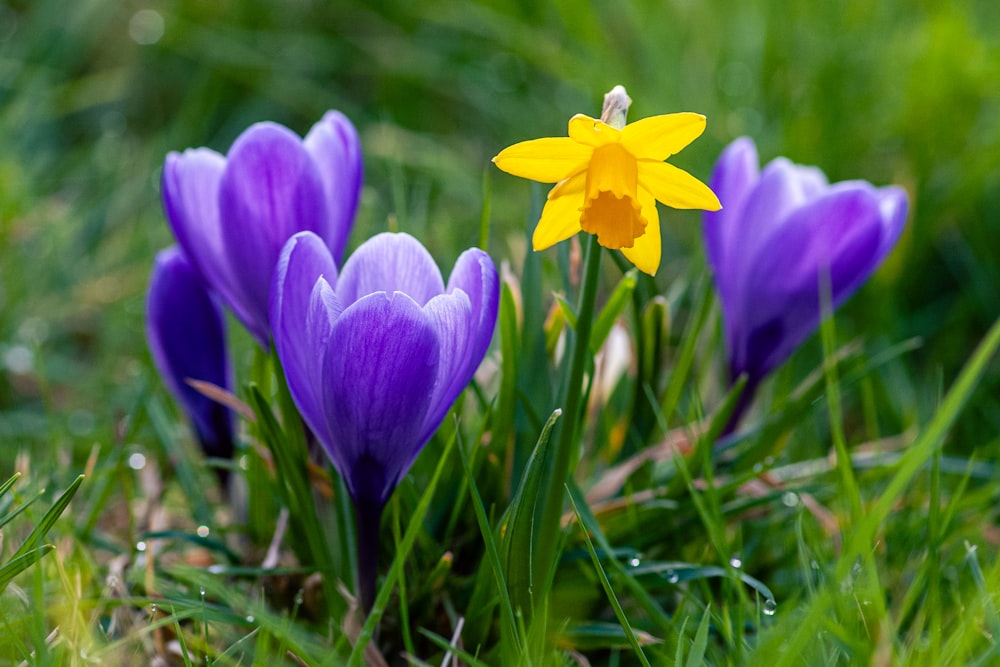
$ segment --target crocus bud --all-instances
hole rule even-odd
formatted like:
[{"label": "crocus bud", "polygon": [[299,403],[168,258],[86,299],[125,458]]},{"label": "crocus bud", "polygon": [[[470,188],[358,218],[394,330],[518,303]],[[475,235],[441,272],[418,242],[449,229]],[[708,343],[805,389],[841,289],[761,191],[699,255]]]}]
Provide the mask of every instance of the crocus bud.
[{"label": "crocus bud", "polygon": [[165,384],[190,419],[203,450],[210,457],[228,458],[232,456],[234,446],[232,421],[228,409],[204,395],[189,384],[188,380],[200,380],[227,389],[231,386],[222,312],[183,253],[175,246],[160,252],[156,258],[147,296],[147,337],[153,360]]},{"label": "crocus bud", "polygon": [[284,126],[270,122],[256,123],[241,134],[225,156],[207,148],[188,149],[182,153],[170,152],[165,161],[162,182],[163,202],[168,221],[181,248],[210,290],[237,316],[264,349],[269,346],[268,303],[271,275],[286,240],[299,231],[308,230],[318,234],[337,262],[345,248],[358,202],[362,179],[362,160],[358,135],[349,120],[337,111],[329,111],[303,139]]},{"label": "crocus bud", "polygon": [[830,184],[818,168],[797,165],[780,156],[760,170],[756,148],[751,138],[739,138],[725,149],[714,168],[711,184],[724,208],[703,214],[706,249],[723,310],[730,376],[733,382],[743,373],[748,377],[743,399],[748,399],[762,379],[785,360],[819,326],[823,293],[827,288],[832,308],[838,307],[865,282],[894,247],[907,218],[908,202],[904,189],[894,186],[878,188],[861,179]]}]

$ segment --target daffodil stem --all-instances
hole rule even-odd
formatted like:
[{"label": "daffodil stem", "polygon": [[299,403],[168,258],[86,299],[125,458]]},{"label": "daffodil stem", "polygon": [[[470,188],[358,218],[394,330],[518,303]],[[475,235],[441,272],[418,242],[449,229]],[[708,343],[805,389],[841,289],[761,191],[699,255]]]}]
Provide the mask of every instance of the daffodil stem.
[{"label": "daffodil stem", "polygon": [[359,499],[355,499],[357,566],[357,596],[359,608],[363,616],[367,616],[374,604],[376,589],[380,521],[383,508],[382,504],[374,501]]},{"label": "daffodil stem", "polygon": [[550,568],[555,568],[555,547],[558,541],[562,511],[565,499],[565,483],[571,469],[577,445],[577,434],[581,419],[584,371],[587,365],[590,346],[589,341],[595,306],[596,295],[601,262],[601,246],[597,243],[597,235],[591,235],[584,265],[584,278],[576,315],[577,323],[570,356],[570,366],[560,393],[559,406],[563,408],[563,417],[559,428],[543,504],[540,529],[536,534],[538,547],[532,568],[536,582],[550,581],[546,575]]}]

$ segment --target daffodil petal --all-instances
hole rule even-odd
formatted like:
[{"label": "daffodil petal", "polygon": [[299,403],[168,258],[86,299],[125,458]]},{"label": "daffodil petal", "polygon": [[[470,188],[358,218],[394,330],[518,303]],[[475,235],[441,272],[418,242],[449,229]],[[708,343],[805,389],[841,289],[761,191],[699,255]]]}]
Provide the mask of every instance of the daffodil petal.
[{"label": "daffodil petal", "polygon": [[580,223],[580,209],[583,203],[583,197],[580,193],[551,199],[546,202],[539,221],[534,231],[532,241],[534,251],[540,251],[569,238],[581,230]]},{"label": "daffodil petal", "polygon": [[516,176],[541,182],[552,183],[560,181],[575,172],[585,168],[592,154],[592,148],[583,145],[567,137],[556,137],[525,141],[506,148],[493,158],[493,162],[503,171]]},{"label": "daffodil petal", "polygon": [[639,159],[648,159],[658,161],[666,160],[670,156],[677,153],[703,133],[706,125],[706,118],[701,114],[686,112],[648,117],[627,125],[622,131],[621,140],[626,149]]},{"label": "daffodil petal", "polygon": [[581,114],[577,114],[570,119],[568,126],[568,133],[571,140],[590,147],[598,147],[609,143],[621,141],[621,132],[597,119]]},{"label": "daffodil petal", "polygon": [[554,187],[550,191],[547,196],[548,201],[565,196],[579,194],[583,194],[587,179],[587,171],[584,169],[561,181]]},{"label": "daffodil petal", "polygon": [[641,187],[645,189],[659,201],[674,208],[683,209],[700,209],[713,211],[722,209],[719,200],[709,187],[690,174],[668,163],[648,160],[638,160],[638,180]]},{"label": "daffodil petal", "polygon": [[644,234],[635,239],[633,247],[620,249],[626,258],[642,271],[654,277],[660,264],[662,251],[659,218],[655,198],[640,188],[638,194],[643,216],[647,222]]}]

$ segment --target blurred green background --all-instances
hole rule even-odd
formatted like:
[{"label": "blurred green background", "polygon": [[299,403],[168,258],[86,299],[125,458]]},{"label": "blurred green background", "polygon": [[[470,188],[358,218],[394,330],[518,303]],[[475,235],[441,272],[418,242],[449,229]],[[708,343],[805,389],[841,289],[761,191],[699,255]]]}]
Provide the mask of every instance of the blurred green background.
[{"label": "blurred green background", "polygon": [[[912,196],[912,216],[901,244],[874,280],[843,308],[836,324],[842,341],[862,335],[872,351],[917,336],[923,345],[883,371],[881,388],[901,412],[921,421],[1000,310],[1000,9],[995,0],[915,1],[732,2],[683,0],[600,3],[503,0],[409,2],[227,1],[28,0],[0,3],[0,404],[0,476],[11,473],[15,451],[87,452],[93,443],[111,439],[146,391],[157,389],[143,338],[143,295],[153,253],[172,242],[157,196],[159,171],[166,152],[204,144],[223,152],[248,124],[269,118],[304,134],[329,107],[343,110],[359,127],[366,159],[366,187],[351,247],[390,224],[421,237],[444,267],[478,238],[485,179],[492,194],[491,254],[517,268],[525,252],[530,186],[493,169],[489,159],[512,141],[565,134],[565,122],[575,112],[598,113],[603,92],[621,82],[633,97],[632,118],[687,109],[708,115],[708,132],[672,161],[705,180],[720,149],[741,133],[755,137],[764,161],[779,155],[823,168],[832,180],[856,178],[903,185]],[[953,438],[962,450],[997,442],[1000,431],[1000,374],[995,363]],[[656,281],[663,290],[702,251],[698,213],[663,211],[665,262]]]}]

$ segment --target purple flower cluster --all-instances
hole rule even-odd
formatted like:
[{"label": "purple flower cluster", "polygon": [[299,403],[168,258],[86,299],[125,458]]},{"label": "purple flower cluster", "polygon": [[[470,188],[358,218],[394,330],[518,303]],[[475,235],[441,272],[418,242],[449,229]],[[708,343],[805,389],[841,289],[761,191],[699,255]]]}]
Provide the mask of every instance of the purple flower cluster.
[{"label": "purple flower cluster", "polygon": [[477,369],[491,340],[498,308],[498,279],[492,260],[482,250],[469,250],[460,257],[446,287],[430,254],[408,234],[381,234],[362,244],[338,272],[338,264],[352,226],[363,178],[358,133],[342,114],[331,111],[302,139],[277,123],[259,123],[245,130],[225,157],[205,147],[168,155],[163,174],[163,206],[180,248],[165,251],[156,264],[148,298],[148,337],[158,369],[191,418],[204,445],[226,437],[231,446],[231,426],[225,410],[186,383],[191,378],[230,387],[222,320],[215,299],[227,306],[266,350],[273,341],[297,407],[346,483],[355,501],[381,508]]}]

